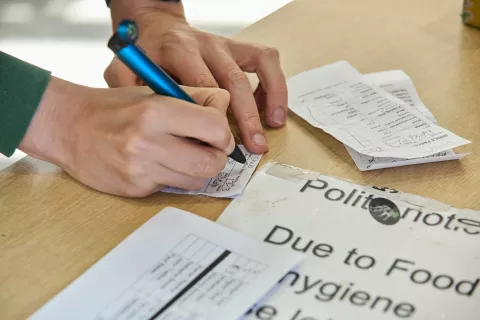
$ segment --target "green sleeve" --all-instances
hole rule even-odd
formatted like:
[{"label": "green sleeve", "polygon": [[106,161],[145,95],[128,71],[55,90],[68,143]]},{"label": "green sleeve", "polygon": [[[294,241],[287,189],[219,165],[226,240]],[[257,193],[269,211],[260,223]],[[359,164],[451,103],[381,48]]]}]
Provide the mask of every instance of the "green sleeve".
[{"label": "green sleeve", "polygon": [[9,158],[21,142],[26,132],[49,82],[51,73],[47,71],[11,56],[0,51],[0,152]]}]

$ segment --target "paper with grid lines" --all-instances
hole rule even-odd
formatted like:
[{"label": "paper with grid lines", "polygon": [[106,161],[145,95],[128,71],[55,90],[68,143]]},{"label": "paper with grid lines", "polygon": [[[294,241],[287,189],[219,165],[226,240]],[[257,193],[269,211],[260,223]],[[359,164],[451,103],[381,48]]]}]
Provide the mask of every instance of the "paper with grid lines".
[{"label": "paper with grid lines", "polygon": [[279,280],[302,261],[304,256],[284,248],[273,248],[259,241],[254,241],[238,233],[204,218],[175,208],[166,208],[154,216],[29,318],[35,320],[59,319],[82,320],[207,320],[241,319],[255,304],[260,302],[274,292],[278,285]]}]

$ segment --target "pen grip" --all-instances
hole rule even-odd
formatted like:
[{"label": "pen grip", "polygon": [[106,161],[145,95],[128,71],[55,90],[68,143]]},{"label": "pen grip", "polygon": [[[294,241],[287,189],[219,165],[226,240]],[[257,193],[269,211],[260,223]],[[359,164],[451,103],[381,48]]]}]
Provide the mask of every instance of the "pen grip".
[{"label": "pen grip", "polygon": [[130,44],[117,52],[118,58],[125,64],[156,93],[160,95],[172,97],[196,104],[196,103],[174,80],[145,54],[144,54],[140,48],[133,44]]},{"label": "pen grip", "polygon": [[[175,81],[156,64],[138,47],[132,44],[130,44],[117,52],[117,55],[121,61],[127,65],[140,79],[156,93],[160,95],[176,98],[196,104],[196,103]],[[203,145],[208,145],[208,144],[197,139],[193,138],[186,138],[191,141]]]}]

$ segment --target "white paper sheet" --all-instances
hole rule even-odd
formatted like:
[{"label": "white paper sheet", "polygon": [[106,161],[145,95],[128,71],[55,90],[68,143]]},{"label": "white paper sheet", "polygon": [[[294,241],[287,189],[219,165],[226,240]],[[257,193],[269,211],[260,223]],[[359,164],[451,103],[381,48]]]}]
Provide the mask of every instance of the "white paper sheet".
[{"label": "white paper sheet", "polygon": [[312,125],[322,129],[359,153],[375,157],[416,158],[427,156],[466,144],[470,142],[432,123],[419,112],[379,87],[366,83],[363,79],[361,74],[346,61],[341,61],[336,63],[302,73],[288,79],[290,109]]},{"label": "white paper sheet", "polygon": [[255,304],[270,294],[277,286],[278,280],[304,259],[300,254],[290,252],[283,248],[273,248],[263,243],[254,241],[240,234],[206,219],[175,208],[166,208],[153,217],[34,314],[30,319],[35,320],[67,319],[72,320],[147,320],[151,319],[164,320],[171,319],[182,320],[239,319]]},{"label": "white paper sheet", "polygon": [[247,151],[243,145],[239,145],[239,147],[244,154],[247,160],[245,164],[242,164],[228,158],[227,163],[223,171],[218,175],[215,178],[209,179],[201,189],[197,191],[193,191],[170,187],[162,189],[162,192],[181,194],[200,195],[204,195],[214,197],[233,198],[241,194],[250,179],[262,157],[262,154],[253,154]]},{"label": "white paper sheet", "polygon": [[345,146],[347,150],[357,166],[361,171],[365,171],[388,168],[428,163],[456,160],[461,159],[468,154],[457,154],[451,150],[440,152],[430,156],[419,158],[409,159],[397,158],[377,157],[373,157],[361,154],[352,149],[347,146]]},{"label": "white paper sheet", "polygon": [[[300,169],[269,163],[257,171],[240,199],[234,199],[217,221],[219,223],[272,246],[288,248],[293,252],[301,252],[307,256],[301,266],[284,278],[278,291],[255,310],[248,319],[255,320],[400,320],[478,320],[480,312],[480,212],[453,208],[433,200],[388,189],[383,191]],[[270,319],[264,314],[276,314]]]},{"label": "white paper sheet", "polygon": [[[418,111],[426,118],[432,122],[438,123],[433,115],[423,103],[419,97],[412,80],[406,73],[401,70],[392,70],[376,73],[367,74],[362,77],[367,83],[375,85],[383,89],[397,98],[409,104],[413,108]],[[372,170],[426,163],[457,160],[462,158],[468,154],[457,154],[452,150],[443,151],[426,157],[410,159],[378,157],[373,157],[361,154],[349,147],[345,146],[358,168],[362,171]]]},{"label": "white paper sheet", "polygon": [[383,89],[392,95],[408,104],[413,108],[418,111],[426,118],[432,122],[437,123],[436,119],[434,116],[424,104],[420,98],[410,77],[402,70],[391,70],[382,72],[366,74],[361,77],[368,83],[375,85]]}]

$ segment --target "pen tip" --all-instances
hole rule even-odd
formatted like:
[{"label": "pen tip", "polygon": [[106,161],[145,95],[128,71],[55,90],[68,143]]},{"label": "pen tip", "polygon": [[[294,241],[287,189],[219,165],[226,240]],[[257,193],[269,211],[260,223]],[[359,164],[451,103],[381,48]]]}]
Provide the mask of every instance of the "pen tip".
[{"label": "pen tip", "polygon": [[229,157],[238,162],[244,164],[246,161],[245,155],[243,153],[237,145],[236,145],[234,150],[229,156]]}]

